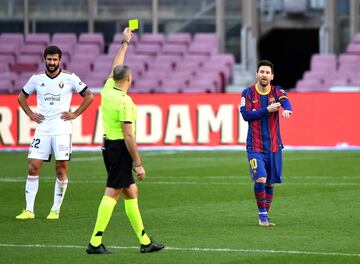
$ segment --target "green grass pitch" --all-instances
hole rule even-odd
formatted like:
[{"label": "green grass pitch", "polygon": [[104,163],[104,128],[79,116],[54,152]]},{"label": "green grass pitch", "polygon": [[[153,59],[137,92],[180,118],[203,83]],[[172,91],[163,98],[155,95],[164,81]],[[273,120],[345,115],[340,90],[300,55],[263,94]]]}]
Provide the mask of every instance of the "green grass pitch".
[{"label": "green grass pitch", "polygon": [[94,224],[98,206],[104,190],[106,175],[100,152],[74,152],[70,164],[70,181],[63,205],[59,222],[45,220],[52,204],[54,184],[54,162],[44,165],[40,178],[40,184],[35,206],[36,219],[28,221],[15,220],[15,216],[24,208],[24,186],[27,170],[27,152],[0,152],[1,167],[0,176],[0,263],[62,263],[210,263],[360,263],[360,151],[313,151],[285,151],[283,158],[284,184],[275,186],[273,206],[270,213],[272,221],[278,225],[273,228],[262,228],[257,225],[257,211],[245,151],[190,152],[142,152],[143,163],[147,172],[147,178],[138,184],[140,193],[139,202],[147,234],[168,246],[164,251],[151,254],[140,254],[137,240],[125,214],[123,200],[118,203],[102,241],[115,254],[103,256],[89,256],[85,252]]}]

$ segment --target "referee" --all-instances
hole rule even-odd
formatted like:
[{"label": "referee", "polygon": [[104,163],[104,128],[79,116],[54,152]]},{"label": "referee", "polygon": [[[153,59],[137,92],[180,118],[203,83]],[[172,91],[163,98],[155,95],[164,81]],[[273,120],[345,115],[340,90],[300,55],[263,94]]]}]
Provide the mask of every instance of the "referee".
[{"label": "referee", "polygon": [[114,208],[122,193],[124,197],[125,209],[127,215],[140,243],[140,252],[143,253],[158,251],[164,248],[164,245],[152,242],[145,232],[140,212],[138,206],[138,190],[136,185],[132,176],[133,169],[139,180],[143,180],[145,176],[145,171],[142,165],[140,156],[137,150],[137,145],[135,139],[136,111],[136,107],[131,98],[126,94],[131,85],[132,77],[129,67],[123,64],[126,51],[130,43],[132,32],[128,27],[123,32],[123,40],[121,46],[114,59],[112,67],[112,75],[107,80],[101,93],[101,108],[103,127],[105,132],[102,153],[108,177],[104,195],[98,209],[98,213],[95,227],[86,252],[89,254],[107,254],[111,253],[102,243],[102,237],[109,222]]}]

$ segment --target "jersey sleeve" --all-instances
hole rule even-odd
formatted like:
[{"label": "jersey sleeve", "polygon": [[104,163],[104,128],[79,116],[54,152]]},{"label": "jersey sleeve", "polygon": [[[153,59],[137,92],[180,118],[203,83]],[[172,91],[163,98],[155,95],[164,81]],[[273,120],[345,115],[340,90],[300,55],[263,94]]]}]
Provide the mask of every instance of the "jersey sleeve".
[{"label": "jersey sleeve", "polygon": [[253,110],[252,107],[251,99],[249,91],[249,89],[245,89],[242,93],[240,107],[240,111],[245,121],[249,121],[263,118],[263,117],[268,115],[269,112],[268,112],[267,108],[263,108],[259,110]]},{"label": "jersey sleeve", "polygon": [[30,95],[36,91],[36,84],[34,74],[27,82],[23,88],[22,90],[26,95]]},{"label": "jersey sleeve", "polygon": [[80,94],[82,93],[88,88],[86,84],[81,81],[79,77],[75,74],[74,73],[70,76],[72,76],[72,82],[73,88],[76,92]]},{"label": "jersey sleeve", "polygon": [[119,111],[119,121],[122,122],[132,122],[132,111],[133,107],[132,106],[133,104],[131,99],[129,98],[131,97],[125,97],[125,100],[121,103]]},{"label": "jersey sleeve", "polygon": [[276,86],[275,89],[276,97],[277,97],[279,102],[280,102],[283,109],[287,110],[292,111],[292,107],[291,106],[290,101],[285,90],[278,86]]}]

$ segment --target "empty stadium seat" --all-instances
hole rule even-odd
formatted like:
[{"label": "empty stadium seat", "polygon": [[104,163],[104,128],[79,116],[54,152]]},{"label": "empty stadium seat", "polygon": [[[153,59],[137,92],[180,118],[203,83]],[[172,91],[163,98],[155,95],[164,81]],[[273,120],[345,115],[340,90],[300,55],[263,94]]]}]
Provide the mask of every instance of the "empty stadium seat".
[{"label": "empty stadium seat", "polygon": [[159,44],[152,44],[142,43],[138,43],[138,44],[136,47],[136,53],[140,55],[148,55],[153,57],[154,58],[161,52],[161,48]]},{"label": "empty stadium seat", "polygon": [[50,42],[50,35],[47,33],[31,33],[33,34],[29,34],[25,35],[25,43],[30,44],[41,44],[47,47]]},{"label": "empty stadium seat", "polygon": [[171,35],[170,33],[166,39],[166,43],[175,44],[181,44],[179,45],[186,44],[184,45],[189,46],[191,42],[191,34],[189,33],[172,33]]},{"label": "empty stadium seat", "polygon": [[165,41],[165,38],[164,34],[160,33],[145,33],[141,36],[140,41],[141,43],[152,44],[156,44],[162,46]]},{"label": "empty stadium seat", "polygon": [[24,35],[21,33],[2,33],[0,36],[0,43],[11,44],[17,44],[15,45],[19,46],[24,43]]},{"label": "empty stadium seat", "polygon": [[52,37],[52,43],[59,43],[70,44],[74,46],[77,42],[77,37],[75,33],[54,33]]},{"label": "empty stadium seat", "polygon": [[81,33],[79,37],[79,39],[78,43],[81,44],[94,44],[98,46],[100,52],[104,52],[104,43],[105,43],[103,34],[101,33]]},{"label": "empty stadium seat", "polygon": [[161,54],[173,55],[184,56],[188,51],[188,47],[186,44],[180,43],[172,44],[174,43],[165,43],[162,48],[161,52],[163,53]]},{"label": "empty stadium seat", "polygon": [[11,92],[13,89],[13,83],[9,80],[1,80],[0,78],[0,94],[6,94],[11,93]]},{"label": "empty stadium seat", "polygon": [[19,52],[19,46],[18,48],[17,44],[12,44],[0,43],[0,55],[3,55],[12,56],[12,57],[16,62]]}]

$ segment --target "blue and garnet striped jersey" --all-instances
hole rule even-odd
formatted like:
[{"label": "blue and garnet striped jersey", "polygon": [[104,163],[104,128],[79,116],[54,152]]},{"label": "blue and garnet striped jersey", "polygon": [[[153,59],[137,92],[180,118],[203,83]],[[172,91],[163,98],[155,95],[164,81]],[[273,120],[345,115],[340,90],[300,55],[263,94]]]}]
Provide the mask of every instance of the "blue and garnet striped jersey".
[{"label": "blue and garnet striped jersey", "polygon": [[245,89],[242,93],[240,109],[242,115],[245,121],[248,121],[249,127],[248,126],[247,142],[246,147],[248,151],[265,152],[276,152],[282,149],[283,147],[280,134],[279,117],[279,111],[270,113],[267,109],[267,106],[276,102],[280,102],[283,109],[292,111],[291,105],[286,93],[280,86],[270,86],[269,90],[265,92],[261,92],[258,88],[256,83],[254,85]]}]

